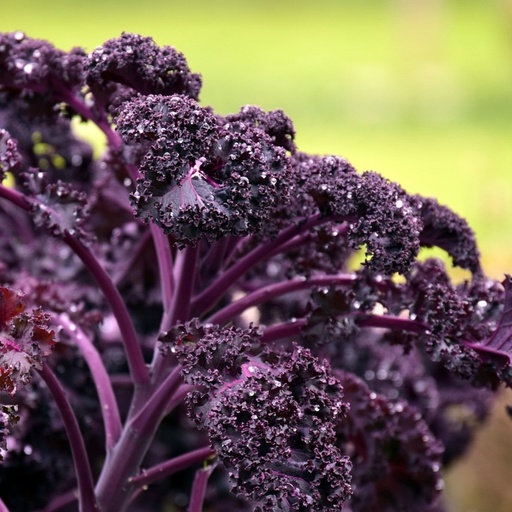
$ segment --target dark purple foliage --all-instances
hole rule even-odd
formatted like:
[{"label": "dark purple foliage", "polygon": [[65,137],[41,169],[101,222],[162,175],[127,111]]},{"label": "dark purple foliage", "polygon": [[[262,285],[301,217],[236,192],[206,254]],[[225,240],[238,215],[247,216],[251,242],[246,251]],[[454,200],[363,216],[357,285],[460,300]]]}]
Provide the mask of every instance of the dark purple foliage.
[{"label": "dark purple foliage", "polygon": [[[459,459],[469,446],[477,426],[486,419],[495,391],[501,384],[512,385],[512,278],[497,282],[484,277],[473,232],[464,220],[434,200],[410,194],[375,172],[359,173],[342,157],[306,155],[296,148],[293,122],[281,111],[267,112],[249,105],[226,117],[197,102],[202,78],[190,71],[184,57],[172,47],[159,48],[151,38],[125,33],[87,54],[79,48],[66,53],[20,32],[0,35],[0,179],[0,330],[0,508],[13,512],[75,510],[154,512],[249,511],[443,512],[441,470]],[[92,122],[105,134],[107,148],[100,158],[73,133],[72,120]],[[420,248],[438,246],[470,275],[465,282],[453,283],[440,260],[418,261]]]},{"label": "dark purple foliage", "polygon": [[168,46],[159,48],[151,38],[138,35],[124,33],[118,38],[109,40],[89,54],[85,67],[85,80],[97,102],[103,106],[108,107],[123,100],[136,93],[169,95],[182,94],[197,99],[201,86],[201,75],[191,73],[184,56],[172,47]]},{"label": "dark purple foliage", "polygon": [[194,325],[176,334],[172,332],[166,335],[174,344],[170,350],[175,352],[182,365],[186,382],[198,386],[199,390],[190,395],[188,402],[192,415],[199,427],[207,430],[211,441],[233,482],[233,491],[259,504],[258,510],[266,511],[281,510],[326,511],[339,508],[350,494],[350,463],[347,457],[343,457],[335,441],[335,427],[344,418],[347,408],[343,400],[343,390],[336,378],[330,375],[329,368],[319,362],[305,348],[293,346],[290,352],[277,353],[262,347],[257,332],[248,330],[210,330]]},{"label": "dark purple foliage", "polygon": [[14,171],[21,165],[21,156],[17,150],[17,143],[15,139],[11,138],[9,133],[4,129],[0,129],[0,181],[5,180],[5,173]]},{"label": "dark purple foliage", "polygon": [[151,220],[175,237],[179,244],[188,244],[204,237],[212,241],[229,235],[244,236],[261,229],[277,206],[288,202],[289,190],[288,163],[283,149],[279,147],[265,131],[258,118],[245,121],[243,114],[239,119],[225,120],[197,104],[194,100],[181,96],[150,95],[146,97],[140,96],[122,105],[116,117],[117,128],[128,144],[141,144],[145,150],[139,166],[142,175],[134,195],[135,207],[139,218]]}]

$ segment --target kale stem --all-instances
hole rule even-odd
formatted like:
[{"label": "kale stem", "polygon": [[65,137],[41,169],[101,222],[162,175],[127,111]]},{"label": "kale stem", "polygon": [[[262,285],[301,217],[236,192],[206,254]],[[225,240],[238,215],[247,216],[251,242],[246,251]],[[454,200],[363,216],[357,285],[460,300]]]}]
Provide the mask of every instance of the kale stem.
[{"label": "kale stem", "polygon": [[396,317],[391,315],[381,315],[367,314],[361,313],[361,319],[356,319],[357,324],[363,327],[376,327],[418,333],[423,332],[429,329],[428,325],[418,321],[405,318]]},{"label": "kale stem", "polygon": [[[193,290],[197,269],[198,254],[199,250],[198,246],[189,246],[177,253],[174,268],[174,274],[175,286],[170,306],[165,310],[160,327],[160,332],[166,331],[172,326],[180,322],[184,322],[189,319],[191,298]],[[161,354],[157,343],[154,349],[153,361],[151,367],[151,371],[154,382],[158,382],[161,378],[164,368],[165,357]]]},{"label": "kale stem", "polygon": [[14,204],[19,207],[27,211],[30,211],[31,207],[30,203],[24,194],[14,189],[0,184],[0,196]]},{"label": "kale stem", "polygon": [[209,477],[215,468],[215,466],[209,466],[209,467],[202,469],[196,471],[192,487],[188,512],[202,512],[203,508],[203,504],[206,492],[206,489]]},{"label": "kale stem", "polygon": [[64,239],[82,261],[96,281],[106,298],[111,307],[118,324],[121,334],[131,375],[133,379],[134,384],[147,384],[149,380],[148,370],[144,361],[141,347],[138,341],[134,326],[122,297],[103,267],[90,251],[78,240],[66,234]]},{"label": "kale stem", "polygon": [[46,384],[50,392],[61,415],[67,435],[72,453],[78,486],[80,508],[81,512],[90,512],[98,510],[94,488],[93,479],[84,441],[75,415],[67,398],[64,390],[56,377],[47,364],[43,364],[39,374]]},{"label": "kale stem", "polygon": [[137,408],[132,407],[132,411],[128,419],[118,442],[108,454],[96,488],[98,499],[102,511],[107,512],[111,510],[124,511],[133,497],[134,488],[133,482],[147,451],[153,440],[161,420],[168,410],[167,404],[177,390],[182,390],[180,372],[181,368],[177,366],[167,376],[142,407],[139,403]]},{"label": "kale stem", "polygon": [[171,306],[172,298],[174,289],[173,262],[173,258],[168,238],[159,227],[152,223],[150,223],[150,228],[157,259],[159,269],[160,281],[164,311],[168,311]]},{"label": "kale stem", "polygon": [[178,405],[182,403],[187,394],[196,388],[193,385],[181,384],[176,390],[170,399],[165,406],[165,413],[166,415],[175,409]]},{"label": "kale stem", "polygon": [[316,276],[309,278],[297,278],[264,286],[246,295],[242,298],[232,303],[221,309],[205,320],[205,323],[224,325],[247,309],[267,301],[295,291],[307,289],[316,286],[321,286],[351,284],[356,280],[356,276],[349,274],[337,274],[335,275],[326,275]]},{"label": "kale stem", "polygon": [[[103,267],[89,250],[81,241],[66,233],[63,239],[81,260],[99,285],[111,307],[118,324],[121,333],[131,375],[135,384],[145,384],[149,382],[149,374],[142,355],[142,351],[131,319],[122,297]],[[0,196],[5,198],[27,211],[31,209],[30,203],[24,194],[0,184]]]},{"label": "kale stem", "polygon": [[308,232],[314,227],[323,223],[335,220],[343,220],[331,217],[323,217],[319,214],[310,217],[299,223],[284,229],[278,236],[266,243],[261,244],[241,258],[212,283],[199,294],[193,298],[192,303],[193,316],[199,316],[211,309],[232,285],[251,268],[261,261],[279,252],[284,244],[296,236],[304,232]]},{"label": "kale stem", "polygon": [[53,498],[44,508],[41,512],[56,512],[61,511],[64,507],[68,506],[68,507],[78,499],[78,489],[74,488],[63,493]]},{"label": "kale stem", "polygon": [[303,327],[306,325],[307,321],[305,318],[300,318],[277,324],[264,328],[261,338],[261,343],[265,344],[274,342],[275,341],[292,337],[299,335]]},{"label": "kale stem", "polygon": [[198,245],[187,247],[179,252],[176,259],[175,276],[176,287],[168,313],[161,326],[161,330],[165,330],[179,322],[184,322],[189,319],[190,305],[197,270],[198,252]]},{"label": "kale stem", "polygon": [[167,376],[156,390],[150,397],[143,407],[139,409],[131,420],[131,424],[134,429],[143,434],[148,430],[153,430],[153,425],[158,424],[165,413],[165,407],[167,403],[179,387],[182,381],[180,373],[182,368],[178,365]]},{"label": "kale stem", "polygon": [[92,376],[100,402],[100,407],[103,419],[105,431],[106,451],[110,451],[119,438],[122,428],[121,420],[117,403],[109,377],[100,355],[92,342],[78,326],[70,320],[67,315],[62,314],[61,316],[52,315],[52,319],[53,323],[63,328],[79,349],[88,366]]},{"label": "kale stem", "polygon": [[9,512],[9,510],[8,508],[2,499],[0,497],[0,512]]},{"label": "kale stem", "polygon": [[106,113],[100,103],[96,101],[95,105],[100,115],[95,115],[91,109],[82,101],[74,95],[71,91],[66,90],[59,93],[60,99],[74,109],[78,114],[84,118],[94,122],[106,137],[109,147],[114,150],[121,148],[123,144],[120,135],[112,129],[111,125],[108,120]]},{"label": "kale stem", "polygon": [[214,456],[216,452],[209,446],[205,446],[184,454],[165,461],[154,466],[148,469],[144,469],[140,474],[131,478],[129,482],[139,487],[148,485],[202,462]]}]

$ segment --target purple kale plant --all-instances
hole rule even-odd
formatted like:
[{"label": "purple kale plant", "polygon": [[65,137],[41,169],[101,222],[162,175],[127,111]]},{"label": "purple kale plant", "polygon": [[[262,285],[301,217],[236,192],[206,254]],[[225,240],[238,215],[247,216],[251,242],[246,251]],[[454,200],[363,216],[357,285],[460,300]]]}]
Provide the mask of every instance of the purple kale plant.
[{"label": "purple kale plant", "polygon": [[[293,123],[282,111],[265,112],[251,105],[225,117],[198,102],[202,78],[189,70],[184,56],[171,47],[158,47],[151,38],[125,33],[87,54],[79,48],[66,53],[17,31],[0,36],[0,270],[0,512],[234,511],[285,512],[443,512],[442,471],[465,452],[477,427],[486,419],[496,389],[512,383],[512,277],[497,283],[484,275],[473,233],[465,221],[433,199],[411,194],[374,172],[358,173],[344,158],[308,155],[295,148]],[[439,259],[418,259],[421,247],[440,247],[469,277],[455,284]],[[103,134],[106,148],[100,157],[74,133],[78,123],[95,124]]]}]

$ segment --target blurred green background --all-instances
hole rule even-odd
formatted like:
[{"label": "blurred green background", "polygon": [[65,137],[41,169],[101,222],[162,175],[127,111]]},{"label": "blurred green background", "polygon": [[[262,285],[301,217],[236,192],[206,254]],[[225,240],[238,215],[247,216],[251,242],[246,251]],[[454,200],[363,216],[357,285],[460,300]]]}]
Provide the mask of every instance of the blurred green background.
[{"label": "blurred green background", "polygon": [[[512,0],[246,0],[166,0],[90,0],[86,2],[18,0],[4,3],[0,8],[0,31],[23,30],[28,36],[48,39],[63,50],[78,45],[89,50],[124,31],[150,35],[160,44],[171,44],[184,53],[193,71],[203,74],[202,103],[211,105],[220,113],[234,112],[248,102],[269,109],[281,108],[294,120],[299,148],[308,152],[340,154],[361,170],[371,169],[401,183],[408,191],[436,197],[467,219],[477,232],[487,273],[499,279],[512,269]],[[447,493],[453,512],[512,511],[512,423],[504,418],[502,403],[466,461],[448,474]]]}]

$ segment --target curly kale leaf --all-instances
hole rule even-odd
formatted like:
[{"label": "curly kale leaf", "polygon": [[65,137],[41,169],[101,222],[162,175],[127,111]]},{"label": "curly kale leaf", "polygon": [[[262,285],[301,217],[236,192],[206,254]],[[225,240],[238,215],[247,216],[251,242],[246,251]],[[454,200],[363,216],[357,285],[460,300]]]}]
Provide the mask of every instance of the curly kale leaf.
[{"label": "curly kale leaf", "polygon": [[9,288],[0,287],[0,378],[1,390],[14,395],[19,384],[27,384],[32,369],[42,369],[43,359],[50,354],[55,343],[55,334],[48,326],[48,317],[38,308],[29,313],[25,311],[25,305],[20,295]]},{"label": "curly kale leaf", "polygon": [[455,286],[451,282],[441,262],[437,260],[428,260],[424,263],[417,265],[408,277],[407,287],[415,299],[410,310],[416,319],[428,325],[429,329],[419,335],[420,341],[432,359],[443,364],[447,369],[465,379],[469,380],[476,386],[494,389],[501,383],[512,384],[510,326],[512,294],[510,277],[506,278],[503,286],[479,274],[475,275],[472,281]]},{"label": "curly kale leaf", "polygon": [[4,88],[11,90],[29,90],[35,93],[48,95],[57,101],[70,93],[79,89],[83,82],[83,65],[85,57],[84,51],[76,47],[67,53],[57,49],[47,41],[29,38],[22,32],[17,32],[0,34],[0,82]]},{"label": "curly kale leaf", "polygon": [[296,172],[300,177],[302,187],[314,201],[322,214],[342,218],[349,223],[348,245],[354,249],[366,246],[366,258],[365,265],[373,270],[387,274],[397,272],[404,273],[409,269],[417,255],[420,247],[419,235],[421,227],[421,220],[415,211],[407,193],[396,184],[373,172],[367,172],[360,174],[344,159],[331,156],[321,158],[298,154],[293,160]]},{"label": "curly kale leaf", "polygon": [[185,57],[173,47],[165,46],[161,48],[156,45],[152,38],[133,34],[123,33],[120,37],[108,40],[89,54],[86,65],[86,82],[97,101],[107,108],[138,93],[146,95],[151,94],[161,94],[165,95],[182,94],[197,99],[201,86],[201,76],[190,72]]},{"label": "curly kale leaf", "polygon": [[428,247],[435,246],[442,248],[453,257],[453,265],[468,269],[474,273],[480,271],[480,255],[478,250],[474,233],[465,220],[446,207],[437,203],[436,199],[413,196],[413,202],[421,215],[423,226],[420,235],[421,244]]},{"label": "curly kale leaf", "polygon": [[15,171],[21,164],[22,158],[18,151],[16,140],[10,137],[9,132],[3,129],[0,129],[0,182],[5,179],[5,173]]},{"label": "curly kale leaf", "polygon": [[59,180],[55,183],[47,183],[46,174],[37,170],[30,170],[24,174],[26,188],[30,193],[29,200],[33,206],[31,212],[36,226],[47,230],[53,235],[61,238],[68,235],[85,240],[90,240],[92,236],[86,229],[85,225],[89,210],[88,205],[88,197],[85,192],[76,190],[69,184]]},{"label": "curly kale leaf", "polygon": [[183,367],[183,374],[186,381],[201,388],[191,394],[188,401],[191,413],[199,427],[205,429],[223,464],[228,470],[235,493],[256,503],[256,510],[264,512],[289,510],[326,512],[330,510],[339,510],[350,495],[350,462],[335,445],[335,423],[348,412],[343,399],[343,390],[337,379],[332,376],[327,365],[314,358],[307,349],[295,345],[290,352],[276,352],[261,348],[256,330],[204,328],[190,323],[168,334],[166,338],[174,341],[174,350]]},{"label": "curly kale leaf", "polygon": [[370,391],[363,381],[348,373],[334,372],[344,387],[345,398],[350,405],[350,410],[346,419],[339,422],[337,432],[339,445],[350,455],[353,465],[354,494],[351,501],[351,506],[354,511],[378,510],[384,512],[423,512],[438,504],[443,484],[440,472],[442,452],[442,446],[432,434],[418,411],[403,400],[389,400],[382,395]]},{"label": "curly kale leaf", "polygon": [[191,99],[181,96],[151,96],[136,98],[123,104],[116,118],[117,128],[128,143],[139,144],[147,149],[139,166],[143,177],[139,180],[134,199],[137,215],[143,219],[152,221],[174,236],[180,245],[194,244],[203,237],[213,241],[228,235],[245,236],[263,228],[275,208],[284,204],[289,200],[290,193],[287,156],[284,148],[273,145],[272,139],[259,127],[240,120],[227,122]]}]

